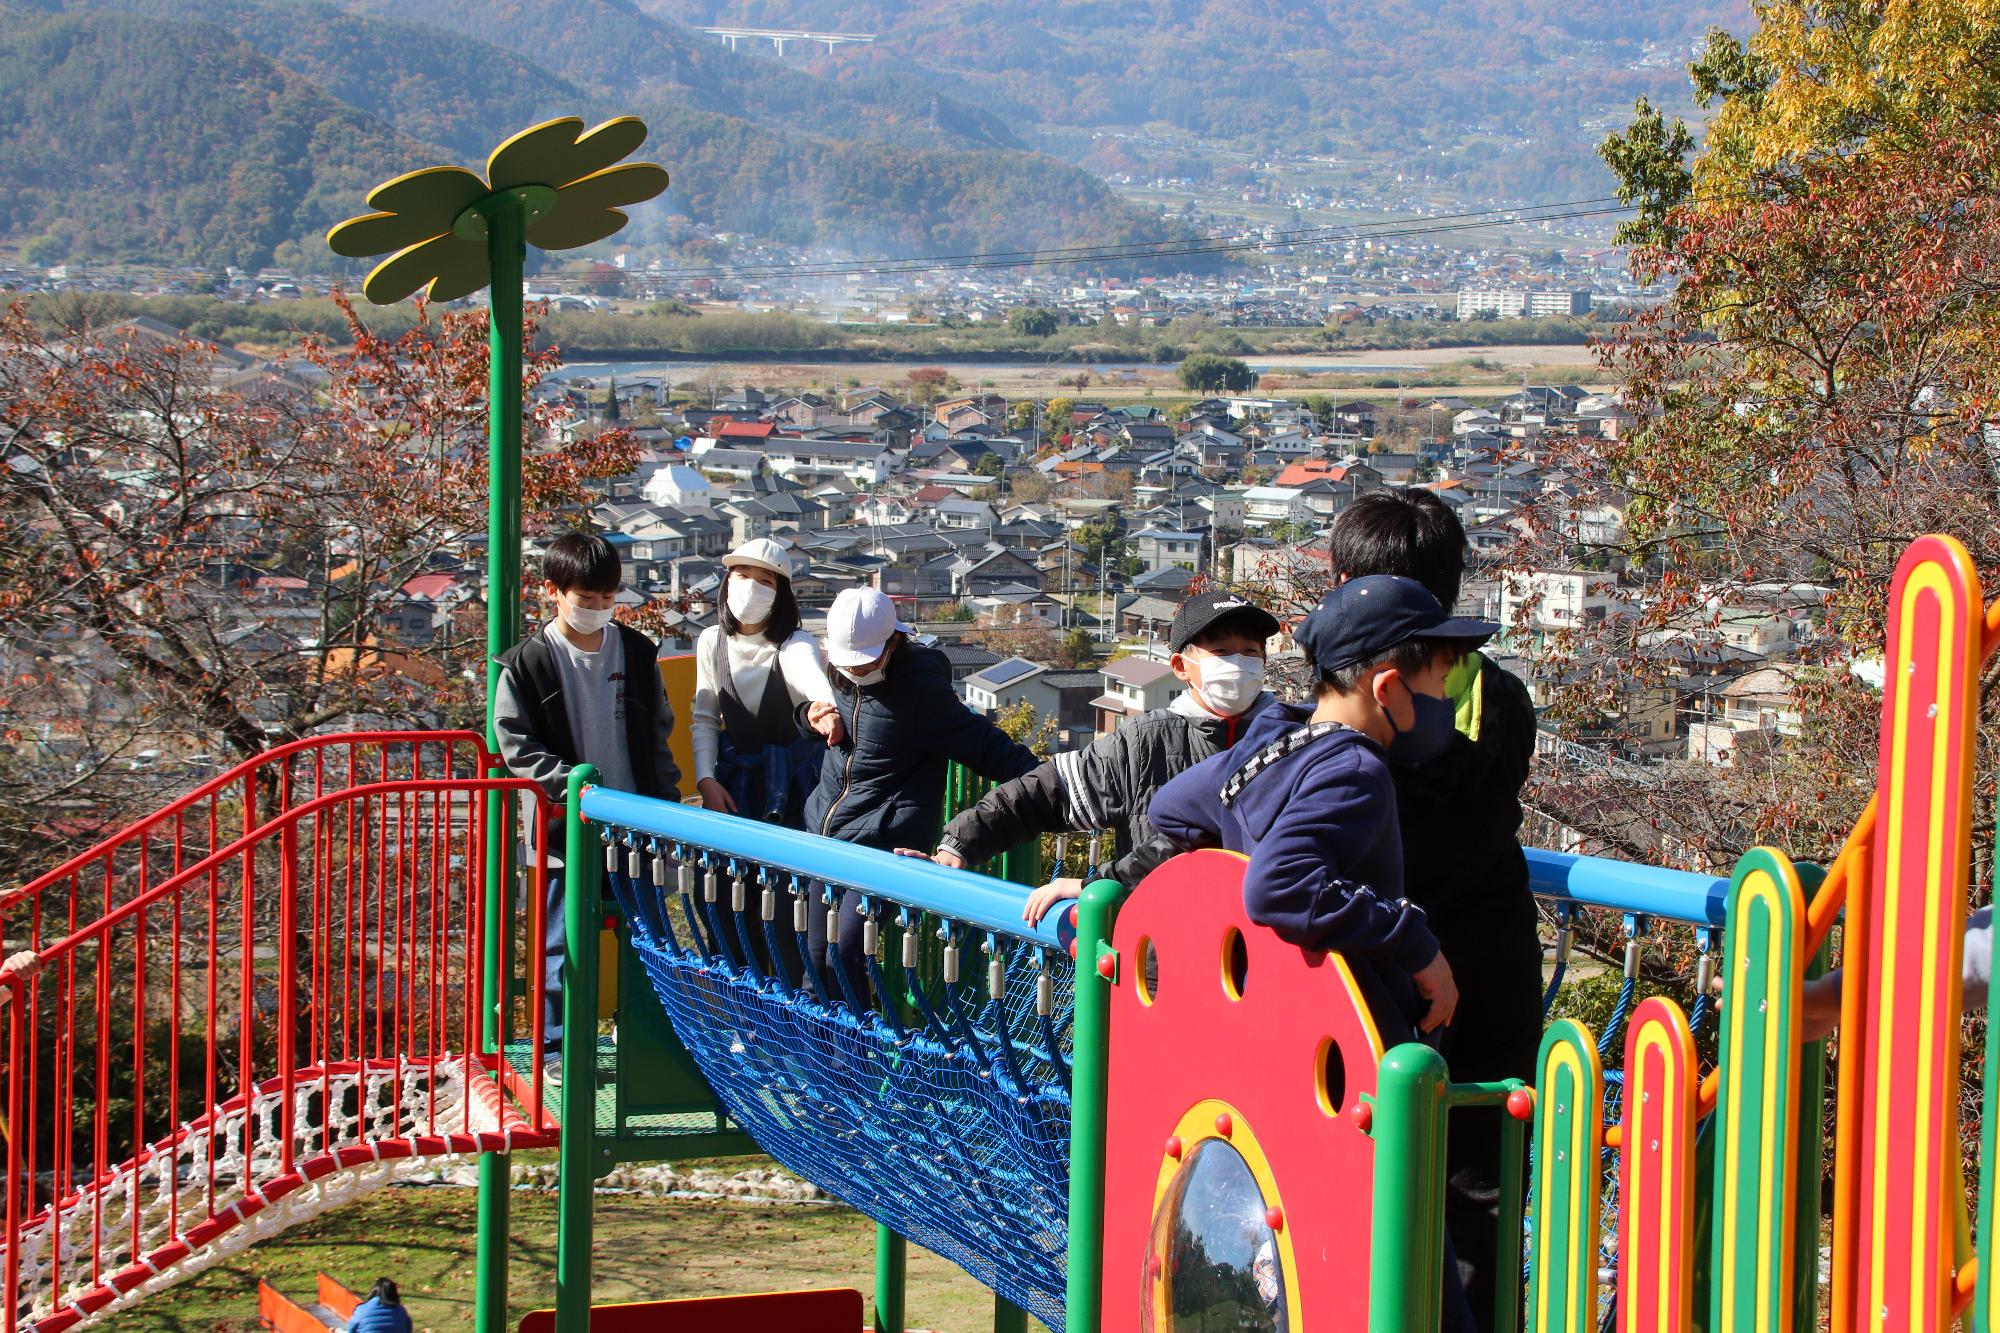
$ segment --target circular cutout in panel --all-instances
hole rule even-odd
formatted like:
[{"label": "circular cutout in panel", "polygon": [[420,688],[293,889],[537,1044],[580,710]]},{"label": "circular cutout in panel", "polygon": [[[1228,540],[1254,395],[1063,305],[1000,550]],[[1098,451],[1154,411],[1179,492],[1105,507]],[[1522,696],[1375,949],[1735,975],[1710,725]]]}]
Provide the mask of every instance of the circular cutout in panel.
[{"label": "circular cutout in panel", "polygon": [[1232,1001],[1241,1000],[1246,989],[1249,963],[1245,938],[1240,930],[1233,925],[1225,930],[1222,952],[1222,984],[1225,995]]},{"label": "circular cutout in panel", "polygon": [[1142,1330],[1146,1333],[1199,1333],[1206,1330],[1245,1330],[1251,1333],[1290,1333],[1282,1253],[1269,1219],[1269,1206],[1246,1160],[1229,1142],[1206,1138],[1188,1156],[1161,1197],[1149,1238],[1142,1277]]},{"label": "circular cutout in panel", "polygon": [[1330,1036],[1321,1039],[1314,1057],[1314,1078],[1317,1098],[1321,1111],[1328,1116],[1337,1116],[1341,1114],[1345,1098],[1345,1075],[1344,1058],[1338,1044]]},{"label": "circular cutout in panel", "polygon": [[1156,951],[1150,937],[1142,936],[1137,943],[1137,959],[1138,967],[1136,977],[1138,995],[1142,1003],[1149,1006],[1154,1003],[1158,992],[1158,963]]}]

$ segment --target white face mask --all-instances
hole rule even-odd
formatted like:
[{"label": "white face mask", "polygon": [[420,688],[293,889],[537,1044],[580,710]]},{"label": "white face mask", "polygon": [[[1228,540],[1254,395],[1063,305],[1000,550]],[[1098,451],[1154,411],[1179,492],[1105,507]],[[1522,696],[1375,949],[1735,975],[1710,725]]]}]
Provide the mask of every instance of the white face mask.
[{"label": "white face mask", "polygon": [[568,627],[580,634],[592,634],[604,629],[612,622],[614,614],[612,609],[597,610],[570,605],[564,605],[561,610],[561,618]]},{"label": "white face mask", "polygon": [[1237,716],[1245,711],[1262,691],[1266,667],[1264,659],[1245,654],[1222,655],[1210,654],[1197,659],[1197,689],[1201,698],[1212,711],[1227,718]]},{"label": "white face mask", "polygon": [[732,575],[728,581],[727,608],[740,624],[757,625],[767,620],[775,602],[777,592],[776,588],[742,576]]},{"label": "white face mask", "polygon": [[853,670],[843,667],[838,669],[854,684],[858,687],[867,687],[881,683],[886,677],[886,668],[877,668],[871,671],[858,673]]}]

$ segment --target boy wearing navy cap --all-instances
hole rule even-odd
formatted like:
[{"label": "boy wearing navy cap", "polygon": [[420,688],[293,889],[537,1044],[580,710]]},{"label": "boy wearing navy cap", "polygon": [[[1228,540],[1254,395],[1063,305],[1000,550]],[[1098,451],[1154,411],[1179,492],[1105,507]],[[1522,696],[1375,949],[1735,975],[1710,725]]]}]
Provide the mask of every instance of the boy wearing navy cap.
[{"label": "boy wearing navy cap", "polygon": [[1380,984],[1375,1007],[1387,1042],[1400,1017],[1428,1032],[1448,1022],[1457,999],[1452,973],[1421,910],[1403,898],[1401,843],[1389,760],[1421,762],[1449,743],[1453,713],[1444,698],[1444,677],[1463,651],[1489,639],[1499,628],[1488,622],[1452,618],[1422,586],[1404,577],[1367,576],[1337,586],[1293,633],[1318,676],[1315,706],[1266,709],[1238,746],[1189,770],[1162,788],[1148,814],[1161,833],[1182,849],[1220,846],[1250,854],[1244,885],[1246,914],[1306,949],[1339,951]]}]

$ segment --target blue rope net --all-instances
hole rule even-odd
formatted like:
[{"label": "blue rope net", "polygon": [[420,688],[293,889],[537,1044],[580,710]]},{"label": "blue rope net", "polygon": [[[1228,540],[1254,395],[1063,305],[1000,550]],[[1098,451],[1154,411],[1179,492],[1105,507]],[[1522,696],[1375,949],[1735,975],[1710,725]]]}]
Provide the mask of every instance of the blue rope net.
[{"label": "blue rope net", "polygon": [[[1069,1070],[1072,965],[1065,954],[878,903],[879,956],[868,961],[872,989],[889,1003],[861,994],[839,969],[803,964],[807,914],[827,911],[820,886],[754,864],[707,865],[699,849],[638,846],[616,830],[606,860],[632,941],[676,1031],[727,1111],[773,1158],[869,1217],[947,1259],[1050,1327],[1063,1326],[1070,1131]],[[743,911],[733,910],[734,883],[742,883]]]}]

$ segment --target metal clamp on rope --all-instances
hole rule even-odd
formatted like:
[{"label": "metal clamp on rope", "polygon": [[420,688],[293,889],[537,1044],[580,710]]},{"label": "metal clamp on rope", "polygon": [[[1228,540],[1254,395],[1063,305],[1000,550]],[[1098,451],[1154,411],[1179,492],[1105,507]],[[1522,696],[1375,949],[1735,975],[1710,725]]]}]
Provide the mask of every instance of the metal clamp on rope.
[{"label": "metal clamp on rope", "polygon": [[1647,918],[1642,915],[1627,913],[1622,917],[1627,940],[1625,951],[1623,973],[1625,979],[1630,981],[1637,979],[1641,954],[1641,941],[1647,929]]},{"label": "metal clamp on rope", "polygon": [[983,947],[989,956],[988,971],[988,989],[990,998],[997,1002],[1003,1001],[1005,997],[1005,967],[1003,954],[994,935],[989,932]]},{"label": "metal clamp on rope", "polygon": [[791,881],[791,893],[793,901],[793,928],[796,934],[805,934],[809,927],[809,895],[806,885],[795,875]]},{"label": "metal clamp on rope", "polygon": [[1061,833],[1056,836],[1055,849],[1055,862],[1050,879],[1063,878],[1069,847],[1070,837],[1069,833]]},{"label": "metal clamp on rope", "polygon": [[635,836],[628,846],[626,861],[626,873],[628,878],[636,884],[643,880],[643,852],[638,840]]},{"label": "metal clamp on rope", "polygon": [[604,843],[605,855],[605,869],[607,874],[616,874],[619,870],[619,850],[611,830],[607,827],[601,830],[601,835]]},{"label": "metal clamp on rope", "polygon": [[681,860],[676,866],[676,877],[678,890],[682,895],[691,897],[695,887],[695,869],[691,863]]},{"label": "metal clamp on rope", "polygon": [[664,892],[669,884],[669,864],[664,848],[656,841],[652,846],[652,883]]},{"label": "metal clamp on rope", "polygon": [[822,902],[827,907],[826,930],[826,937],[829,947],[839,941],[839,893],[831,882],[822,886]]},{"label": "metal clamp on rope", "polygon": [[717,903],[719,887],[719,873],[712,860],[705,860],[703,879],[703,901],[707,904]]},{"label": "metal clamp on rope", "polygon": [[907,969],[914,969],[918,965],[919,955],[919,937],[917,929],[911,920],[909,912],[906,910],[898,914],[898,923],[902,929],[902,965]]},{"label": "metal clamp on rope", "polygon": [[959,951],[956,927],[948,920],[942,920],[939,925],[937,933],[944,946],[942,957],[942,977],[947,986],[958,983],[960,973],[959,960]]},{"label": "metal clamp on rope", "polygon": [[1036,950],[1035,960],[1038,973],[1036,989],[1036,1012],[1039,1017],[1047,1018],[1054,1014],[1054,982],[1048,968],[1048,959],[1046,950]]},{"label": "metal clamp on rope", "polygon": [[1695,995],[1697,1000],[1709,995],[1715,974],[1714,948],[1716,932],[1713,927],[1701,926],[1695,932],[1698,954]]},{"label": "metal clamp on rope", "polygon": [[731,877],[731,910],[738,913],[744,911],[746,904],[746,881],[741,868],[735,860],[731,859],[728,863],[728,870]]},{"label": "metal clamp on rope", "polygon": [[878,955],[880,940],[880,929],[875,907],[865,896],[860,902],[860,912],[863,924],[862,942],[863,946],[862,951],[864,958],[872,958]]},{"label": "metal clamp on rope", "polygon": [[1555,962],[1558,968],[1566,966],[1571,954],[1575,933],[1576,909],[1573,904],[1563,903],[1556,908],[1558,926],[1555,949]]}]

